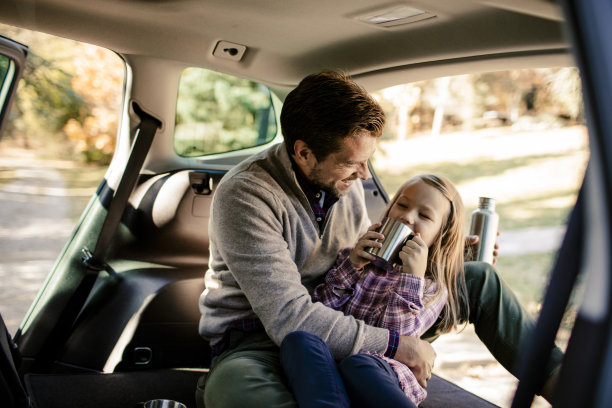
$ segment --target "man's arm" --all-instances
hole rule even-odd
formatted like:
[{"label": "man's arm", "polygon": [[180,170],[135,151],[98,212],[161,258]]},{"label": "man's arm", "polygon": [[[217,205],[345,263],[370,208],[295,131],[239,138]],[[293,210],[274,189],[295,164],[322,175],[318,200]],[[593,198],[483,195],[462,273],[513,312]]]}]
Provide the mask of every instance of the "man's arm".
[{"label": "man's arm", "polygon": [[[254,312],[261,321],[272,340],[278,344],[290,331],[305,330],[318,335],[326,341],[337,359],[361,351],[384,352],[388,339],[388,330],[366,325],[362,322],[318,303],[313,303],[307,289],[302,284],[300,272],[295,260],[298,252],[307,253],[317,245],[318,231],[308,232],[292,230],[289,225],[293,220],[310,219],[308,211],[290,202],[280,201],[272,191],[267,191],[264,185],[259,185],[252,179],[232,179],[230,183],[220,184],[215,196],[217,202],[213,203],[211,227],[214,231],[214,245],[220,255],[220,260],[213,259],[211,266],[229,271]],[[211,289],[208,296],[219,298],[224,286],[232,284],[222,282],[217,295],[212,293],[215,289]],[[296,228],[307,229],[310,225],[300,225]]]}]

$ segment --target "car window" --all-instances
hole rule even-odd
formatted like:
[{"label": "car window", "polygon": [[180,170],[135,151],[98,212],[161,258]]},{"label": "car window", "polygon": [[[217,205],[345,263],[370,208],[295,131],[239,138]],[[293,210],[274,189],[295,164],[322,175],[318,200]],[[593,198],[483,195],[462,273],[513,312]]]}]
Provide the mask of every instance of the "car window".
[{"label": "car window", "polygon": [[[496,212],[500,215],[498,243],[500,247],[497,270],[516,292],[521,301],[533,315],[537,315],[541,306],[549,274],[585,171],[589,151],[578,71],[574,68],[548,68],[543,69],[517,70],[440,78],[416,83],[409,83],[377,91],[374,95],[387,113],[387,125],[371,162],[376,174],[391,198],[402,183],[414,175],[425,172],[441,173],[453,181],[461,194],[466,210],[466,235],[469,231],[471,213],[476,209],[480,195],[496,199]],[[562,346],[566,344],[576,310],[570,307],[565,317],[558,342]],[[450,378],[461,378],[451,372],[443,367],[441,371]]]},{"label": "car window", "polygon": [[2,111],[6,99],[7,99],[12,82],[12,78],[15,72],[15,63],[11,59],[4,55],[0,55],[0,111]]},{"label": "car window", "polygon": [[[100,47],[24,29],[0,25],[0,34],[27,45],[27,63],[19,85],[0,145],[0,258],[0,274],[2,281],[0,292],[0,311],[10,332],[16,333],[39,291],[87,206],[104,178],[113,155],[123,96],[126,71],[124,61],[115,53]],[[6,76],[3,85],[10,81]]]},{"label": "car window", "polygon": [[0,100],[4,100],[5,90],[4,91],[6,81],[10,66],[11,66],[11,61],[8,57],[0,55]]},{"label": "car window", "polygon": [[7,115],[19,80],[23,72],[25,60],[27,53],[27,47],[1,35],[0,32],[0,138],[2,135],[2,130],[5,124]]},{"label": "car window", "polygon": [[264,144],[274,139],[278,130],[271,95],[267,87],[251,81],[199,68],[187,68],[181,76],[177,102],[174,147],[178,155],[192,157],[243,149]]}]

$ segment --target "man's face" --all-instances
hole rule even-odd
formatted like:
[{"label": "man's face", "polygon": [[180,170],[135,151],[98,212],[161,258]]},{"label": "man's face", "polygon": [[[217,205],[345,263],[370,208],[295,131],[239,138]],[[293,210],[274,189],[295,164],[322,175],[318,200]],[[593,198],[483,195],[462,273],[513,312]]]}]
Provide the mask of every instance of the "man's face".
[{"label": "man's face", "polygon": [[369,176],[369,172],[367,166],[367,162],[376,149],[376,144],[377,138],[373,136],[367,131],[362,131],[352,137],[345,138],[341,145],[340,151],[330,154],[322,161],[314,160],[310,162],[309,168],[305,169],[305,174],[310,182],[327,192],[337,197],[340,197],[348,192],[353,182],[358,179],[367,180]]}]

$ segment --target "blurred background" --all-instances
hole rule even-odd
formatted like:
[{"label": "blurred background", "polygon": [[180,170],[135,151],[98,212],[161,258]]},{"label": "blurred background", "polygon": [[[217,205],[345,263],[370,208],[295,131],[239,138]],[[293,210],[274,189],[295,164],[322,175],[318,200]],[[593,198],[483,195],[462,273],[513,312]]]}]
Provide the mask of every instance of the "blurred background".
[{"label": "blurred background", "polygon": [[[579,73],[575,68],[557,68],[518,70],[441,78],[393,87],[373,93],[388,114],[387,126],[372,163],[389,196],[407,179],[416,173],[433,172],[445,174],[457,185],[466,206],[468,221],[480,195],[496,198],[500,222],[498,271],[517,293],[526,308],[536,317],[540,309],[549,274],[588,161],[588,139],[584,123]],[[113,153],[125,75],[124,65],[120,57],[105,49],[56,37],[0,25],[0,34],[30,46],[25,74],[19,86],[18,96],[0,144],[0,310],[11,332],[15,333],[83,210],[103,178]],[[433,344],[438,355],[435,372],[501,406],[508,406],[517,382],[490,355],[469,327],[460,333],[443,336]],[[573,321],[580,288],[569,307],[557,340],[561,347],[565,347]],[[185,87],[192,100],[216,102],[215,90],[226,87],[211,86]],[[549,406],[543,399],[538,398],[533,406]],[[177,118],[183,117],[179,103]],[[212,74],[210,81],[221,80]]]}]

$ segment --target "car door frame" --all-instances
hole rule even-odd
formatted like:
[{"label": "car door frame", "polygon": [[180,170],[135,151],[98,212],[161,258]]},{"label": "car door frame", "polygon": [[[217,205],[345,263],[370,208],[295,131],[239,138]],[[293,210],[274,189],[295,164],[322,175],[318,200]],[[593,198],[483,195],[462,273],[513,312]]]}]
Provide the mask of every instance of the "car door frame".
[{"label": "car door frame", "polygon": [[532,352],[552,339],[555,333],[543,328],[557,324],[550,317],[562,311],[569,295],[560,281],[573,279],[579,275],[585,286],[579,290],[582,294],[582,299],[560,371],[559,378],[553,397],[553,405],[561,407],[591,407],[610,406],[612,402],[612,391],[609,386],[612,376],[612,264],[610,254],[612,238],[612,117],[609,113],[612,108],[612,48],[606,41],[612,34],[612,26],[608,23],[612,17],[612,4],[605,0],[560,0],[563,10],[574,55],[581,74],[586,120],[589,131],[590,158],[578,203],[572,214],[574,228],[566,236],[558,257],[553,273],[534,335],[524,354],[522,371],[512,407],[529,406],[540,380],[529,371],[542,371],[532,359],[540,356]]},{"label": "car door frame", "polygon": [[559,406],[610,406],[612,402],[612,391],[609,386],[612,375],[612,304],[610,296],[612,292],[612,267],[609,248],[611,244],[612,229],[612,117],[609,113],[612,108],[612,47],[606,39],[612,37],[612,26],[608,23],[612,17],[612,3],[599,0],[561,0],[576,59],[581,72],[585,109],[589,133],[591,156],[585,182],[586,194],[584,213],[585,221],[583,243],[584,256],[581,271],[585,279],[585,293],[568,346],[555,399]]},{"label": "car door frame", "polygon": [[6,37],[0,36],[0,55],[9,58],[9,65],[6,77],[0,82],[0,139],[1,141],[3,129],[5,128],[10,108],[15,96],[19,81],[22,76],[25,69],[26,59],[28,52],[28,47],[25,45],[10,39]]}]

